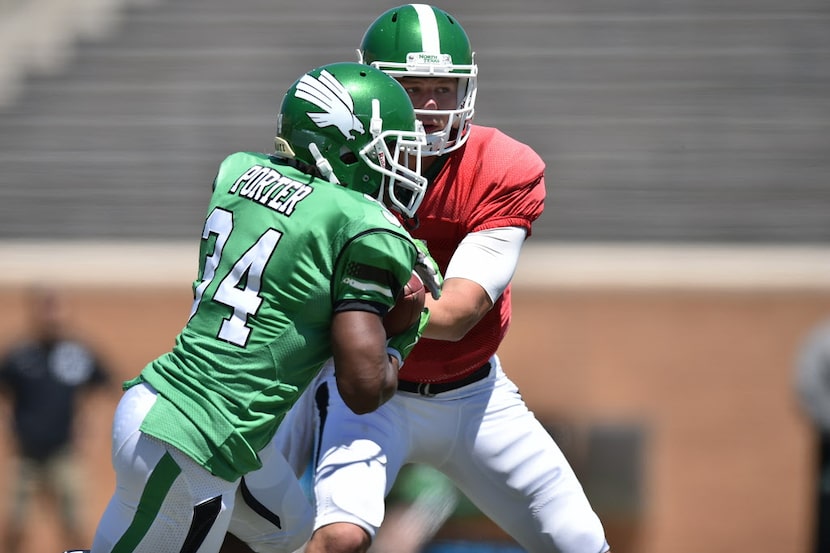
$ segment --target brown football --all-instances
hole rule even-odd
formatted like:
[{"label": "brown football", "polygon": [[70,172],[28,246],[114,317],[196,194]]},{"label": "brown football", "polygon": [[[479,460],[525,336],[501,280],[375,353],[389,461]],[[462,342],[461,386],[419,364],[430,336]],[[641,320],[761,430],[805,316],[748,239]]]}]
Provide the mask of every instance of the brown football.
[{"label": "brown football", "polygon": [[411,278],[404,287],[395,304],[386,315],[383,320],[384,327],[388,336],[392,336],[401,333],[417,321],[424,306],[425,300],[425,288],[418,276],[413,273]]}]

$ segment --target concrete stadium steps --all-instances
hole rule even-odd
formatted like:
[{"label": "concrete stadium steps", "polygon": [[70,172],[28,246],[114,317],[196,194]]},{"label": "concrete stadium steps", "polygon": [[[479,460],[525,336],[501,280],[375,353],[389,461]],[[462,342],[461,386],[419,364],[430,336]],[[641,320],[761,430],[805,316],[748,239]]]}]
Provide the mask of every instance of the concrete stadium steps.
[{"label": "concrete stadium steps", "polygon": [[[472,37],[481,73],[476,122],[497,126],[533,146],[548,163],[549,202],[534,232],[537,238],[563,240],[751,242],[824,242],[830,235],[830,6],[816,0],[796,0],[785,4],[751,0],[604,0],[594,2],[535,0],[462,2],[455,0],[439,4],[458,17]],[[127,9],[122,26],[104,42],[82,43],[60,76],[30,78],[19,102],[0,112],[0,238],[102,237],[187,238],[196,235],[217,163],[232,150],[269,150],[282,93],[305,69],[330,61],[354,59],[354,50],[368,22],[383,8],[368,0],[314,0],[277,6],[271,0],[166,0]]]}]

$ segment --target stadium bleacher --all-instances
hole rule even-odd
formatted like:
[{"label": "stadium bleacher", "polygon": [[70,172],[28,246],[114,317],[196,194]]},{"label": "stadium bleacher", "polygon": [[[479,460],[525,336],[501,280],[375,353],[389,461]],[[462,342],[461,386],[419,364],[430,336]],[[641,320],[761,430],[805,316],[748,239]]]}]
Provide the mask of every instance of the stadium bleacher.
[{"label": "stadium bleacher", "polygon": [[[454,0],[440,4],[463,22],[474,43],[481,72],[477,122],[500,127],[534,147],[548,163],[546,211],[535,230],[536,238],[572,242],[651,242],[821,244],[830,239],[830,10],[821,0],[770,1],[728,0],[636,0],[591,2],[536,0],[462,2]],[[99,21],[58,49],[59,68],[27,72],[12,99],[0,106],[0,239],[189,239],[198,227],[214,172],[221,158],[234,150],[269,150],[282,91],[306,69],[332,60],[352,60],[362,32],[381,7],[370,0],[275,2],[263,0],[127,0],[97,15]],[[7,9],[26,4],[7,0]]]}]

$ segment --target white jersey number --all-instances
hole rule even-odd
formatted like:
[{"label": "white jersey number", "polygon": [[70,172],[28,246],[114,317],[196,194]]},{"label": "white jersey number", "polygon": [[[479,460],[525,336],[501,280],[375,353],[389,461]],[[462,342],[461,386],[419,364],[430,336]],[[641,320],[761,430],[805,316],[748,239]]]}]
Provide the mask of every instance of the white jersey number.
[{"label": "white jersey number", "polygon": [[[262,274],[282,235],[278,230],[269,229],[237,260],[233,263],[233,267],[218,285],[211,299],[233,309],[232,315],[224,319],[218,333],[217,337],[230,343],[245,347],[252,329],[247,324],[248,317],[257,312],[262,302],[260,294]],[[202,240],[208,240],[212,235],[216,237],[213,253],[205,259],[202,280],[196,288],[190,318],[192,318],[202,301],[206,290],[215,277],[217,268],[220,264],[224,248],[233,229],[233,213],[217,207],[206,220],[202,235]]]}]

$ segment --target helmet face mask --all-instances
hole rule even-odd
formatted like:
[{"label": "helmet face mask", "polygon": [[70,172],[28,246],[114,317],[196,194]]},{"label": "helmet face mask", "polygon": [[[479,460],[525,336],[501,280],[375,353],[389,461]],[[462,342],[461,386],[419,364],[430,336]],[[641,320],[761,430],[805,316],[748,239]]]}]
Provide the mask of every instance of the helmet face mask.
[{"label": "helmet face mask", "polygon": [[[375,199],[383,201],[386,205],[408,217],[412,217],[420,205],[426,189],[426,178],[421,176],[421,157],[422,149],[426,142],[426,136],[420,123],[416,118],[415,123],[416,130],[411,132],[370,129],[373,137],[358,153],[363,162],[382,175],[382,184]],[[373,110],[379,111],[380,107],[378,100],[373,100]]]},{"label": "helmet face mask", "polygon": [[408,218],[414,217],[426,190],[426,180],[420,173],[420,158],[426,139],[422,126],[417,120],[407,93],[398,82],[381,71],[361,64],[348,62],[325,65],[308,72],[295,82],[284,97],[279,115],[275,142],[276,154],[316,167],[319,174],[330,181],[371,196]]},{"label": "helmet face mask", "polygon": [[458,92],[457,105],[452,109],[429,110],[416,106],[415,112],[420,118],[439,116],[447,120],[444,129],[428,133],[424,155],[441,155],[461,147],[467,139],[474,114],[474,109],[477,90],[477,67],[467,34],[458,22],[443,10],[424,4],[409,4],[389,10],[376,19],[364,35],[358,54],[358,61],[377,68],[398,79],[406,77],[442,77],[458,79]]}]

